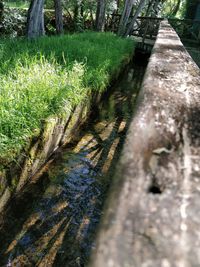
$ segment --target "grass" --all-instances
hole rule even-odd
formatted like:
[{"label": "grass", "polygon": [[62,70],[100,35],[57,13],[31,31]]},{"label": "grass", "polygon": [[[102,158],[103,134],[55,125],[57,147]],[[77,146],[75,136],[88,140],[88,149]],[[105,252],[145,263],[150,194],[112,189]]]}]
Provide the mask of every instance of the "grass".
[{"label": "grass", "polygon": [[69,113],[73,107],[81,102],[90,93],[97,91],[103,91],[108,85],[111,79],[120,68],[123,60],[129,57],[133,50],[133,40],[122,39],[110,33],[101,33],[87,32],[82,34],[65,35],[58,37],[45,37],[32,41],[28,41],[24,39],[15,39],[11,40],[5,39],[0,41],[0,160],[9,159],[14,158],[20,151],[27,142],[41,127],[42,121],[54,114],[61,114],[64,107]]},{"label": "grass", "polygon": [[27,1],[28,2],[24,1],[16,1],[18,2],[14,1],[16,2],[10,1],[5,1],[4,4],[6,7],[13,8],[23,8],[21,9],[26,8],[30,7],[29,6],[29,2]]}]

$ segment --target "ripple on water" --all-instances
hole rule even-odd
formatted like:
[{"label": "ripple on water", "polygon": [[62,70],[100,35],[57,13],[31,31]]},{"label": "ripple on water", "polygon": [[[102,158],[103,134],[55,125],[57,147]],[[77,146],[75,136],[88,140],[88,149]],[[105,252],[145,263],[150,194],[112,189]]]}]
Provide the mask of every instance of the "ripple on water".
[{"label": "ripple on water", "polygon": [[43,191],[31,194],[25,202],[31,202],[27,209],[24,204],[24,213],[19,215],[17,220],[13,215],[7,230],[10,233],[3,236],[5,243],[0,252],[2,262],[8,266],[69,266],[83,266],[89,257],[90,251],[95,245],[94,238],[96,229],[102,214],[102,208],[108,188],[109,182],[119,157],[134,107],[136,94],[140,87],[144,72],[144,67],[134,67],[130,72],[126,72],[119,83],[115,85],[105,97],[104,101],[98,105],[98,115],[93,121],[89,123],[82,133],[80,139],[75,146],[70,149],[66,148],[50,167],[47,172],[49,182],[43,186]]}]

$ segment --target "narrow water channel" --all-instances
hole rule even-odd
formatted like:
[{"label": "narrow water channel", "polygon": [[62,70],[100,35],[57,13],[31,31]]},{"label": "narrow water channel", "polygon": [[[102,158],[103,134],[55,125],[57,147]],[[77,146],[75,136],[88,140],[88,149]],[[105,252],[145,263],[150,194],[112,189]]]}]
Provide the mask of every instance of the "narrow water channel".
[{"label": "narrow water channel", "polygon": [[43,266],[75,267],[86,266],[91,250],[95,245],[95,237],[96,231],[102,212],[102,207],[118,160],[132,115],[137,94],[140,88],[144,73],[145,67],[136,65],[132,63],[122,76],[118,82],[105,95],[103,100],[96,109],[95,115],[84,127],[76,138],[76,142],[69,145],[57,155],[55,161],[47,166],[41,178],[32,183],[21,196],[13,202],[0,230],[0,266],[34,266],[45,267]]}]

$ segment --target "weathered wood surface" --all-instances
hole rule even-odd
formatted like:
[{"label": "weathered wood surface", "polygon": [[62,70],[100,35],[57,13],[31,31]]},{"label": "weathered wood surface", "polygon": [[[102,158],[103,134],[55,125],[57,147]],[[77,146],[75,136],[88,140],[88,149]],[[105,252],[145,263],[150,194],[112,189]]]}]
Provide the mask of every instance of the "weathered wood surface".
[{"label": "weathered wood surface", "polygon": [[161,22],[159,33],[153,50],[139,97],[135,114],[129,132],[122,157],[115,176],[103,219],[101,224],[96,247],[89,266],[97,267],[200,267],[200,261],[200,71],[184,48],[177,35],[167,22]]}]

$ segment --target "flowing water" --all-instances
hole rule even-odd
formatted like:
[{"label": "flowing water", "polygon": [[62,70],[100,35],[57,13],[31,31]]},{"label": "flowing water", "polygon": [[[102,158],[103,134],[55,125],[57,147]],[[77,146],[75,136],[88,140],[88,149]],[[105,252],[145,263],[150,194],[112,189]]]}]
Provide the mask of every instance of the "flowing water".
[{"label": "flowing water", "polygon": [[101,103],[96,107],[95,116],[88,122],[77,136],[74,142],[66,147],[58,154],[53,162],[48,164],[40,177],[30,184],[22,194],[13,202],[1,228],[0,235],[0,266],[50,266],[69,267],[74,266],[78,267],[86,265],[91,251],[95,245],[95,236],[97,228],[102,212],[102,208],[122,147],[133,112],[136,96],[141,86],[141,82],[144,74],[144,67],[133,64],[124,72],[120,79],[105,95]]}]

